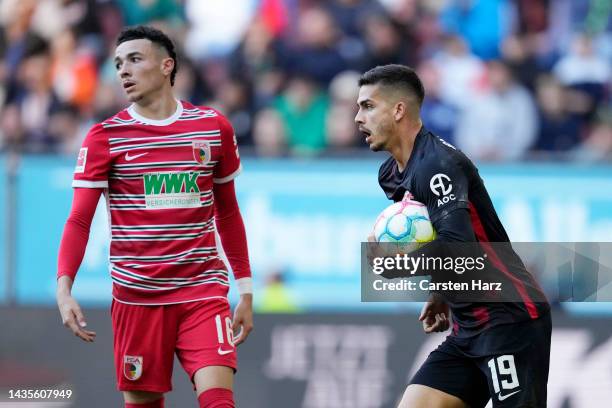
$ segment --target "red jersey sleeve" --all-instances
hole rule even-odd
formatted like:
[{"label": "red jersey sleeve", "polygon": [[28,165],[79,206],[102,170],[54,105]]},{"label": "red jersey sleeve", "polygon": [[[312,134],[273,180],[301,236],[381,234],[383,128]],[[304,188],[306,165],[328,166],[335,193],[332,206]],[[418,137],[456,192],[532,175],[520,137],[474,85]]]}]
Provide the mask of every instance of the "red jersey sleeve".
[{"label": "red jersey sleeve", "polygon": [[241,166],[236,137],[232,125],[224,116],[217,112],[221,134],[222,150],[220,159],[215,166],[213,176],[213,181],[216,183],[225,183],[234,179],[241,171]]},{"label": "red jersey sleeve", "polygon": [[110,167],[110,152],[108,139],[101,124],[95,124],[89,131],[79,152],[76,165],[74,172],[73,187],[96,188],[108,188],[108,175]]}]

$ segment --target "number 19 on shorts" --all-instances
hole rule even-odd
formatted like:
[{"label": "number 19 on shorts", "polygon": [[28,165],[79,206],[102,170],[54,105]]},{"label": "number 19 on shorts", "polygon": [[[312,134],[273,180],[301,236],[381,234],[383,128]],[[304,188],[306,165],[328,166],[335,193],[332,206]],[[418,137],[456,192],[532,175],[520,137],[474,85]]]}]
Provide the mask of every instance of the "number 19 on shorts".
[{"label": "number 19 on shorts", "polygon": [[[500,385],[502,390],[510,390],[519,387],[519,382],[513,355],[503,355],[492,359],[487,362],[490,369],[492,382],[495,394],[500,392]],[[503,378],[500,383],[499,378]]]}]

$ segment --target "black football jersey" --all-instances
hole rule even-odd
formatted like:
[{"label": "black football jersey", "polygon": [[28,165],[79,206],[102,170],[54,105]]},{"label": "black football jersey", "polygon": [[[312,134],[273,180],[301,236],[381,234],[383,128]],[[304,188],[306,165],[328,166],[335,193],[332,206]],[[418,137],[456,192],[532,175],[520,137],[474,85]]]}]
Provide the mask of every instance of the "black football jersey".
[{"label": "black football jersey", "polygon": [[467,301],[449,301],[453,316],[453,335],[461,337],[469,337],[494,326],[536,319],[549,312],[549,305],[539,285],[527,270],[519,257],[513,250],[506,232],[498,217],[487,191],[475,165],[460,151],[423,127],[417,135],[411,155],[405,169],[400,172],[394,158],[390,157],[381,166],[379,172],[379,184],[389,199],[398,203],[409,193],[415,200],[426,204],[434,228],[437,233],[436,241],[452,242],[478,242],[477,246],[488,256],[487,273],[490,281],[504,282],[504,287],[513,292],[512,298],[520,301],[505,302]]}]

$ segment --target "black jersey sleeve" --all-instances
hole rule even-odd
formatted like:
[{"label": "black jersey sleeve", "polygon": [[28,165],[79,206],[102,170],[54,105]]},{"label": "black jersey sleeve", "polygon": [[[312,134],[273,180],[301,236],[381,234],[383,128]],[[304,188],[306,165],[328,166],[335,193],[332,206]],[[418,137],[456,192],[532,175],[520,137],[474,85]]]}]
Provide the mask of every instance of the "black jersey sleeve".
[{"label": "black jersey sleeve", "polygon": [[464,171],[458,164],[453,156],[449,154],[443,155],[438,155],[421,163],[419,170],[415,176],[413,194],[416,200],[424,203],[427,207],[431,221],[435,225],[438,221],[457,209],[463,208],[469,209],[468,192],[469,187],[467,177]]},{"label": "black jersey sleeve", "polygon": [[475,234],[472,226],[468,209],[463,208],[459,208],[450,212],[444,216],[436,220],[433,224],[434,229],[437,235],[436,239],[445,242],[476,242]]}]

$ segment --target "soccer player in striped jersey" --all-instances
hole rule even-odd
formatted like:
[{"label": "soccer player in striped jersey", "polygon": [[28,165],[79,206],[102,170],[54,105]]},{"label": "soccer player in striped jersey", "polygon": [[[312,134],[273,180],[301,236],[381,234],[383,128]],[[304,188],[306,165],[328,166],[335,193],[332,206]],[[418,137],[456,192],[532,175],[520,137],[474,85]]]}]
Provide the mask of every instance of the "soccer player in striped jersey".
[{"label": "soccer player in striped jersey", "polygon": [[[504,296],[501,301],[466,296],[458,297],[448,292],[432,293],[420,316],[425,333],[444,331],[449,327],[449,307],[453,318],[452,331],[443,343],[432,352],[412,379],[400,404],[400,408],[483,408],[491,398],[495,408],[545,408],[550,354],[551,324],[550,307],[540,287],[511,246],[476,167],[464,154],[426,129],[420,120],[420,108],[424,98],[423,84],[413,70],[403,65],[386,65],[373,68],[361,77],[358,102],[359,110],[355,119],[372,151],[388,151],[391,155],[379,168],[379,184],[389,199],[397,202],[409,196],[426,205],[437,236],[434,241],[413,252],[412,256],[437,256],[452,245],[478,248],[487,258],[486,277],[492,282],[504,282]],[[401,270],[381,274],[385,278],[407,277]],[[455,277],[442,274],[437,278],[442,281]]]},{"label": "soccer player in striped jersey", "polygon": [[[232,387],[236,363],[236,346],[245,340],[252,328],[252,284],[244,226],[237,203],[233,179],[242,171],[232,124],[216,110],[176,100],[172,89],[177,69],[176,56],[173,43],[165,34],[155,28],[140,26],[126,29],[118,37],[114,60],[118,78],[132,106],[91,128],[80,149],[74,174],[74,196],[71,212],[66,224],[59,251],[57,300],[63,323],[79,338],[91,343],[97,334],[87,328],[84,315],[70,291],[85,250],[92,218],[101,194],[105,197],[111,229],[110,272],[113,283],[112,317],[115,361],[118,389],[123,392],[126,408],[158,408],[164,406],[164,393],[170,391],[174,353],[192,380],[201,407],[216,408],[234,407]],[[232,318],[226,295],[229,287],[228,270],[220,255],[216,232],[236,278],[240,299]]]}]

